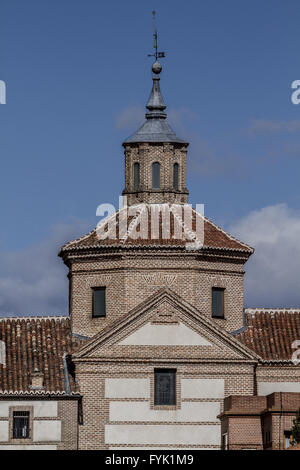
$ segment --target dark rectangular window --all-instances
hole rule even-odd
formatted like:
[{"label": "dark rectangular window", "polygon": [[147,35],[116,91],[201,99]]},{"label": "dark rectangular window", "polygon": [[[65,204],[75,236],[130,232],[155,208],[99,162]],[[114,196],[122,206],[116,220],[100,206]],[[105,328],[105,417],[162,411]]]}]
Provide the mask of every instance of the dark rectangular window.
[{"label": "dark rectangular window", "polygon": [[22,439],[29,438],[29,412],[23,411],[14,411],[13,414],[13,438]]},{"label": "dark rectangular window", "polygon": [[156,369],[155,372],[155,387],[154,385],[155,390],[154,405],[176,405],[176,370],[172,369]]},{"label": "dark rectangular window", "polygon": [[98,288],[93,288],[93,317],[105,317],[106,315],[106,288],[104,287],[96,287]]},{"label": "dark rectangular window", "polygon": [[178,179],[179,167],[178,163],[175,163],[173,166],[173,186],[175,190],[178,190]]},{"label": "dark rectangular window", "polygon": [[137,162],[135,163],[134,164],[134,190],[138,190],[140,185],[140,166],[138,162]]},{"label": "dark rectangular window", "polygon": [[217,288],[213,287],[212,290],[212,317],[220,318],[224,318],[224,289],[222,288]]}]

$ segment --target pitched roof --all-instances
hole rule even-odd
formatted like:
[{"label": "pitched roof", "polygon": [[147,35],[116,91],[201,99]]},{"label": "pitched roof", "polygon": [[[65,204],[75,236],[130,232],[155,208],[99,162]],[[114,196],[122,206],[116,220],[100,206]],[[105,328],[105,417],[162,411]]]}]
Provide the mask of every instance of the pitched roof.
[{"label": "pitched roof", "polygon": [[[76,391],[75,383],[72,377],[64,367],[63,358],[64,353],[71,353],[78,343],[72,338],[69,317],[16,317],[14,318],[0,318],[0,393],[64,393]],[[38,371],[43,374],[44,388],[36,391],[31,388],[31,375]]]},{"label": "pitched roof", "polygon": [[237,338],[254,351],[265,360],[292,360],[292,354],[296,351],[292,347],[293,342],[300,339],[300,309],[281,309],[245,309],[247,329],[236,335]]},{"label": "pitched roof", "polygon": [[[202,249],[218,249],[244,252],[249,256],[254,250],[249,246],[233,237],[209,220],[187,205],[151,204],[141,204],[128,209],[124,208],[102,221],[96,229],[81,237],[64,245],[61,250],[60,255],[67,251],[90,249],[105,247],[186,247],[190,244],[189,248],[197,250]],[[185,208],[191,211],[191,223],[185,223]],[[125,229],[120,228],[121,222],[125,220]],[[131,211],[135,211],[134,215],[130,215]]]}]

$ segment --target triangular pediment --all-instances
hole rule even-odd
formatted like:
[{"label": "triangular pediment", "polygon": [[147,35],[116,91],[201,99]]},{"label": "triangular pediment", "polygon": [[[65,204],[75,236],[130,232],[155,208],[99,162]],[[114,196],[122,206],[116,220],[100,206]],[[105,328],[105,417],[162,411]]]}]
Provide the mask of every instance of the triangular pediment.
[{"label": "triangular pediment", "polygon": [[166,324],[158,323],[148,322],[125,338],[118,343],[118,345],[149,346],[212,346],[212,343],[189,327],[180,321],[180,322]]},{"label": "triangular pediment", "polygon": [[161,358],[163,353],[164,359],[184,359],[210,361],[237,361],[241,360],[250,361],[257,359],[255,354],[227,332],[223,330],[211,320],[202,314],[172,291],[168,289],[163,289],[129,313],[120,321],[111,325],[93,337],[74,355],[74,359],[78,358],[95,360],[120,358],[124,359]]}]

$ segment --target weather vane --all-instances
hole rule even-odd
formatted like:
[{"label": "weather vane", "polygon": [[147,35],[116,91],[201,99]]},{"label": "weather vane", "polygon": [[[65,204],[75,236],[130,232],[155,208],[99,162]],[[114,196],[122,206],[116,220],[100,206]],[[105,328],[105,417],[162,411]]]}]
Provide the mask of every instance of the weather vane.
[{"label": "weather vane", "polygon": [[156,62],[158,58],[164,58],[165,56],[165,52],[158,52],[157,37],[158,37],[157,33],[155,17],[156,16],[156,12],[154,11],[152,12],[153,18],[153,29],[154,47],[153,45],[155,53],[153,54],[148,54],[148,57],[155,57]]}]

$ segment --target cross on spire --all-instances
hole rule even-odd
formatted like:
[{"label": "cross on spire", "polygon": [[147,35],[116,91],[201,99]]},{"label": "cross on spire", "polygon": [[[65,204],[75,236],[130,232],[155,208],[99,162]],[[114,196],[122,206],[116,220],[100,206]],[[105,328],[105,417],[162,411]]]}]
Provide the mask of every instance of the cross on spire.
[{"label": "cross on spire", "polygon": [[156,62],[158,58],[164,58],[165,56],[165,52],[159,52],[158,49],[158,43],[157,39],[158,37],[156,25],[156,12],[154,9],[152,13],[153,17],[153,29],[154,47],[153,45],[154,50],[154,54],[148,54],[148,57],[155,57]]}]

